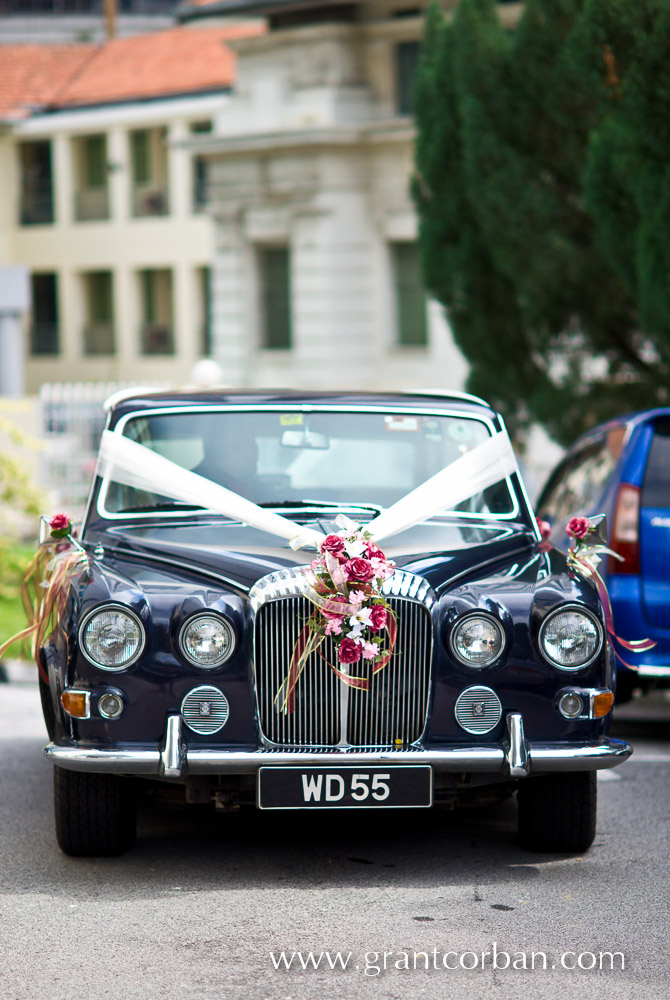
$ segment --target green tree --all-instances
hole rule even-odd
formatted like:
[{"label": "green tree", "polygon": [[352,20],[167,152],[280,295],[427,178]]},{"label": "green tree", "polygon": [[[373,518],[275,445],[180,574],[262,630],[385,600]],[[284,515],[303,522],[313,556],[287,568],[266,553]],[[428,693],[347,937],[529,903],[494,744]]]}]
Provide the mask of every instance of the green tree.
[{"label": "green tree", "polygon": [[445,305],[456,341],[471,364],[468,388],[499,406],[516,435],[536,419],[557,439],[566,442],[588,426],[615,413],[667,401],[670,358],[670,300],[662,293],[670,261],[667,224],[670,220],[669,155],[670,71],[663,56],[670,30],[669,13],[659,0],[528,0],[514,32],[502,29],[495,0],[462,0],[449,24],[435,7],[429,11],[417,82],[416,173],[413,188],[427,288]]},{"label": "green tree", "polygon": [[[19,545],[7,527],[7,520],[2,511],[21,512],[35,517],[39,512],[41,499],[38,491],[34,488],[24,466],[27,451],[36,449],[40,445],[21,431],[11,418],[9,405],[0,402],[0,488],[0,643],[20,628],[25,617],[20,598],[21,582],[29,551],[28,547]],[[27,643],[14,647],[14,654],[27,653]]]}]

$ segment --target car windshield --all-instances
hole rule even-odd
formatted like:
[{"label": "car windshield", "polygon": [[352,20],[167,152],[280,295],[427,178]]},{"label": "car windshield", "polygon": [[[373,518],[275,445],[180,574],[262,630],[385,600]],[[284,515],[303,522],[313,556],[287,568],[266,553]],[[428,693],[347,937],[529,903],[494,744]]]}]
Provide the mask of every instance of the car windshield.
[{"label": "car windshield", "polygon": [[[269,506],[369,505],[386,508],[490,436],[488,424],[469,416],[415,414],[404,412],[302,412],[288,408],[284,411],[197,411],[133,416],[124,424],[124,435],[178,464],[259,504]],[[110,481],[103,491],[103,510],[115,514],[188,509],[173,499]],[[479,515],[511,515],[517,508],[507,482],[503,480],[458,506],[457,512]]]}]

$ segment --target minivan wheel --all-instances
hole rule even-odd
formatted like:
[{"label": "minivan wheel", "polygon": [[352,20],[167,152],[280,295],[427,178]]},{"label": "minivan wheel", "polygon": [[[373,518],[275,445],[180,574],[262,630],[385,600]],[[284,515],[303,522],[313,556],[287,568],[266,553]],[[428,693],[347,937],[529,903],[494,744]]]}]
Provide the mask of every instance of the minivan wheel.
[{"label": "minivan wheel", "polygon": [[586,851],[593,843],[596,829],[597,797],[596,772],[576,772],[553,774],[528,778],[520,784],[518,792],[518,833],[521,846],[530,851],[578,853]]},{"label": "minivan wheel", "polygon": [[136,831],[136,799],[134,787],[131,781],[116,775],[81,773],[61,768],[56,766],[54,770],[54,799],[56,836],[60,849],[68,855],[80,857],[99,857],[120,855],[129,849],[135,841]]}]

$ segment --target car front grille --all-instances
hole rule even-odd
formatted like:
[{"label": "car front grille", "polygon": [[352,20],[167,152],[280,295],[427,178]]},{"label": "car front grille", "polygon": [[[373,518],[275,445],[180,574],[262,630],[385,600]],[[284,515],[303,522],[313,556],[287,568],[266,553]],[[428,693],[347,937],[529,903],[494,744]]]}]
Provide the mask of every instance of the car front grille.
[{"label": "car front grille", "polygon": [[371,661],[359,661],[348,668],[352,675],[370,677],[370,690],[366,692],[350,687],[337,678],[329,664],[337,664],[335,643],[329,638],[309,657],[295,689],[295,708],[291,714],[283,714],[277,694],[288,672],[296,642],[315,606],[301,593],[305,577],[298,571],[283,571],[262,579],[254,588],[250,596],[254,613],[254,664],[257,704],[262,734],[269,743],[280,746],[324,746],[387,747],[410,744],[419,738],[424,729],[428,705],[433,639],[431,608],[436,598],[424,579],[398,570],[385,585],[383,592],[398,621],[398,636],[391,661],[373,677]]}]

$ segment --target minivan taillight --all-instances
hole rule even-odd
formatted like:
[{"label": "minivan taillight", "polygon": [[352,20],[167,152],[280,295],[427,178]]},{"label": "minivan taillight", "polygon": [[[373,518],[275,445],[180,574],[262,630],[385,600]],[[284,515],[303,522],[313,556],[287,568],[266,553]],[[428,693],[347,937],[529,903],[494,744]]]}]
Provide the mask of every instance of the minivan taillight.
[{"label": "minivan taillight", "polygon": [[640,564],[639,526],[640,492],[639,488],[628,484],[622,484],[618,492],[614,512],[613,524],[610,542],[610,548],[625,559],[624,563],[611,557],[609,559],[609,574],[640,574]]}]

